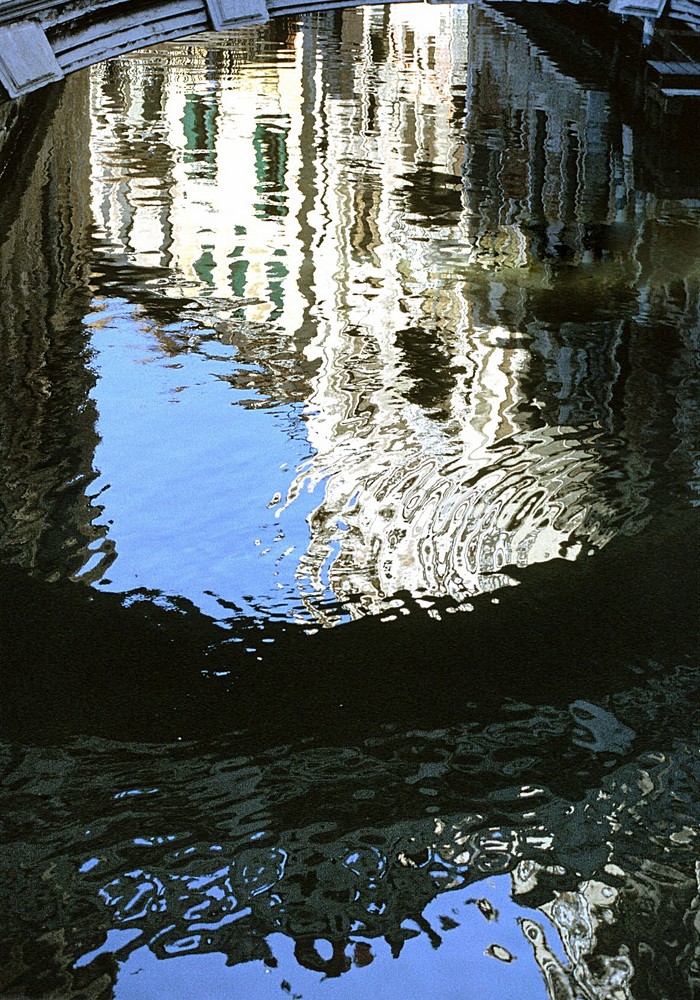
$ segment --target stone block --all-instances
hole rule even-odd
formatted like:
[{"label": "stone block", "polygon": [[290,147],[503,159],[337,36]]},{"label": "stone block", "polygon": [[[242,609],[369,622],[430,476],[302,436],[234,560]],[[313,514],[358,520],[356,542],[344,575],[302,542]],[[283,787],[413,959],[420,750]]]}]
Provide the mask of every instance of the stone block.
[{"label": "stone block", "polygon": [[249,24],[260,24],[269,21],[269,15],[265,0],[205,0],[206,5],[212,25],[217,30],[223,30]]},{"label": "stone block", "polygon": [[63,78],[63,74],[43,29],[38,21],[24,21],[7,25],[0,25],[0,80],[11,98],[17,97]]}]

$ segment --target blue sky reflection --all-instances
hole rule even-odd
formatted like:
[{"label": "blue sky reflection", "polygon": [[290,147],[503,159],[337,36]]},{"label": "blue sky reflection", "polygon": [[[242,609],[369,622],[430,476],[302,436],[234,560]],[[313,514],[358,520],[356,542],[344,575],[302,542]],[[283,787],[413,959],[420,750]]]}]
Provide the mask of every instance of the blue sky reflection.
[{"label": "blue sky reflection", "polygon": [[284,507],[273,499],[285,496],[298,467],[310,454],[297,404],[281,404],[271,409],[250,409],[235,403],[252,396],[213,376],[232,371],[237,362],[190,351],[179,352],[176,362],[159,349],[151,334],[142,330],[136,308],[111,301],[99,315],[103,322],[92,330],[93,365],[100,376],[93,393],[98,408],[100,441],[94,460],[100,474],[93,487],[102,511],[99,518],[116,545],[117,555],[100,586],[123,593],[142,588],[185,597],[216,618],[229,617],[232,611],[218,603],[214,594],[254,617],[262,604],[272,616],[281,603],[291,615],[290,599],[296,592],[295,573],[298,554],[306,549],[310,532],[305,518],[318,502],[311,492],[301,494],[293,505]]}]

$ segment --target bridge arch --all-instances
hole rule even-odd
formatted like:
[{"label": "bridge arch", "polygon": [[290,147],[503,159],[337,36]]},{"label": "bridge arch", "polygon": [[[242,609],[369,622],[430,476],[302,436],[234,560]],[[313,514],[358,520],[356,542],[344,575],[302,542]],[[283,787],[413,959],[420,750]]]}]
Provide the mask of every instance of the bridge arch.
[{"label": "bridge arch", "polygon": [[39,89],[76,71],[109,58],[145,47],[209,31],[221,31],[262,24],[274,17],[363,5],[366,0],[249,0],[0,0],[0,99],[15,98]]}]

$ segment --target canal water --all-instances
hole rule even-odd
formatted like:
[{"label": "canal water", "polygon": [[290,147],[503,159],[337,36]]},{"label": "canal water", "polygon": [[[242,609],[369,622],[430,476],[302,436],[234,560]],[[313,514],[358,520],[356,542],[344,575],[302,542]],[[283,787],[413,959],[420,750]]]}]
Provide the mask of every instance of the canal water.
[{"label": "canal water", "polygon": [[424,1000],[682,1000],[700,991],[700,777],[697,644],[698,344],[700,337],[700,196],[692,135],[671,116],[656,133],[624,87],[612,89],[609,52],[576,60],[561,31],[553,48],[535,15],[527,26],[491,7],[404,4],[302,16],[142,51],[94,67],[20,104],[0,108],[0,495],[1,705],[0,997],[63,1000],[216,1000],[223,997]]}]

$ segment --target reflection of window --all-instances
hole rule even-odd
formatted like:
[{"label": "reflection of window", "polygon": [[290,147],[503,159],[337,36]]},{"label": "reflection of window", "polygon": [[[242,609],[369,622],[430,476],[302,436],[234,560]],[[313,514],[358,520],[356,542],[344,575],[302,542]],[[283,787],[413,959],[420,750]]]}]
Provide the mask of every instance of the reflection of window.
[{"label": "reflection of window", "polygon": [[214,258],[210,250],[205,249],[198,260],[194,262],[194,268],[201,281],[210,285],[214,285],[213,275],[213,271],[216,265]]},{"label": "reflection of window", "polygon": [[287,138],[290,128],[258,122],[255,129],[253,140],[255,155],[255,165],[257,181],[256,191],[262,200],[254,206],[257,218],[285,217],[287,213],[286,197],[287,187],[285,181],[287,158]]},{"label": "reflection of window", "polygon": [[246,286],[246,274],[250,263],[242,256],[243,252],[243,247],[239,246],[229,255],[232,259],[229,266],[231,287],[234,293],[242,298],[245,294]]},{"label": "reflection of window", "polygon": [[216,156],[215,145],[217,130],[216,121],[218,113],[216,102],[211,102],[195,94],[187,94],[185,108],[182,120],[185,139],[185,147],[184,162],[189,163],[196,162],[204,165],[206,176],[213,176]]},{"label": "reflection of window", "polygon": [[381,244],[381,236],[378,228],[377,221],[380,204],[380,191],[370,180],[364,182],[358,181],[354,192],[352,221],[348,231],[351,244],[355,251],[355,256],[366,254],[373,254],[376,264],[380,263],[374,252]]},{"label": "reflection of window", "polygon": [[284,304],[284,290],[283,283],[289,272],[284,263],[280,260],[271,261],[266,264],[266,270],[268,278],[269,298],[275,307],[269,318],[271,320],[276,320],[282,315]]}]

